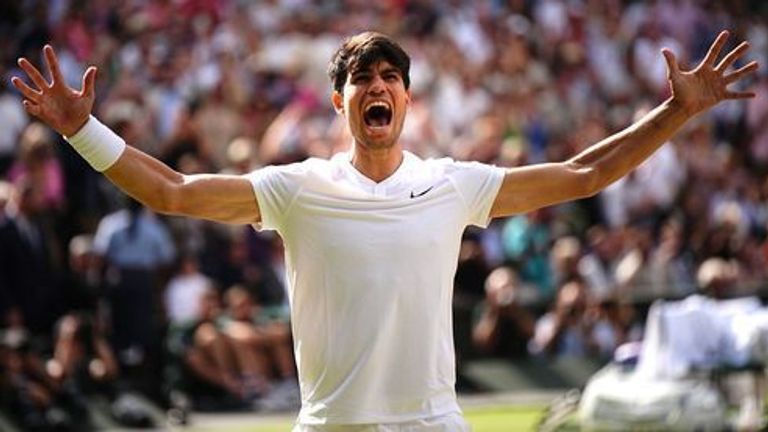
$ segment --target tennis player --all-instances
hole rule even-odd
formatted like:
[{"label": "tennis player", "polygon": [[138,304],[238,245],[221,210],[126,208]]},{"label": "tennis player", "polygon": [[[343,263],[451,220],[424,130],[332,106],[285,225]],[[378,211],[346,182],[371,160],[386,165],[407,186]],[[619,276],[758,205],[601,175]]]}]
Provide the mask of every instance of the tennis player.
[{"label": "tennis player", "polygon": [[85,70],[80,91],[66,86],[52,46],[43,47],[48,79],[25,58],[18,60],[30,83],[15,77],[11,80],[24,97],[24,108],[64,136],[92,167],[101,172],[125,192],[158,212],[275,230],[284,238],[293,334],[303,404],[294,431],[469,431],[456,401],[451,309],[452,284],[462,232],[469,225],[486,226],[491,218],[523,213],[545,206],[593,195],[632,170],[671,137],[687,120],[724,100],[750,98],[755,94],[729,88],[758,69],[755,61],[733,71],[731,67],[749,48],[745,41],[719,59],[729,34],[722,31],[696,69],[682,71],[671,51],[663,49],[672,95],[635,124],[595,144],[567,161],[507,169],[471,162],[457,162],[449,159],[423,160],[403,150],[399,138],[411,98],[409,90],[409,57],[397,43],[385,35],[368,31],[347,39],[335,54],[329,67],[333,108],[344,117],[355,141],[351,150],[326,160],[312,159],[285,166],[270,166],[245,175],[183,175],[127,144],[92,115],[96,67]]}]

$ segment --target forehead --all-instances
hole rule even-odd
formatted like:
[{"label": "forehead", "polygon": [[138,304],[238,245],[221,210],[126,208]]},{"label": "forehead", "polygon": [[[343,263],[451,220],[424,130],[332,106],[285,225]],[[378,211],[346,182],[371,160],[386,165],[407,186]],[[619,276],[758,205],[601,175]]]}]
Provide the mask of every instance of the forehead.
[{"label": "forehead", "polygon": [[350,76],[359,74],[364,73],[375,73],[394,72],[401,76],[401,71],[386,60],[382,59],[367,65],[355,65],[351,68],[350,72]]}]

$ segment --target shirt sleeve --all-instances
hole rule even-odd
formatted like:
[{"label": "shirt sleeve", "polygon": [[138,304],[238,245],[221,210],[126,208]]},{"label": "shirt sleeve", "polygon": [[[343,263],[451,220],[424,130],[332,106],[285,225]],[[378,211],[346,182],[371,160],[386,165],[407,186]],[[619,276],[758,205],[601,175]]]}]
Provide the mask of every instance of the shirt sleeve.
[{"label": "shirt sleeve", "polygon": [[474,225],[485,228],[490,223],[490,212],[500,189],[504,176],[504,169],[496,166],[475,162],[454,162],[450,170],[449,177],[463,200],[467,211],[467,225]]},{"label": "shirt sleeve", "polygon": [[299,163],[281,166],[269,166],[252,172],[249,176],[259,208],[261,218],[261,222],[253,227],[259,230],[280,230],[283,224],[285,216],[300,190],[303,182],[305,167],[303,163]]}]

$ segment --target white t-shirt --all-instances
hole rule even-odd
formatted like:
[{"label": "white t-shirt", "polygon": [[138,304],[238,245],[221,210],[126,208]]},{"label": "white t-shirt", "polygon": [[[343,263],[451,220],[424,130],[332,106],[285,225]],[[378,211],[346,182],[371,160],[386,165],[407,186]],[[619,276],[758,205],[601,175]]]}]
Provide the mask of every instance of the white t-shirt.
[{"label": "white t-shirt", "polygon": [[212,286],[211,279],[200,273],[178,275],[171,279],[166,289],[165,296],[165,303],[166,311],[170,321],[175,324],[181,325],[190,324],[196,322],[200,319],[200,313],[201,299]]},{"label": "white t-shirt", "polygon": [[261,228],[277,230],[283,238],[295,350],[302,396],[299,424],[349,424],[403,422],[460,411],[455,396],[455,368],[451,310],[453,283],[462,233],[467,225],[485,226],[503,178],[503,169],[478,163],[456,162],[450,159],[422,160],[404,151],[404,159],[397,171],[379,184],[367,178],[351,166],[349,153],[341,153],[328,160],[310,159],[297,164],[267,167],[250,174],[261,212]]}]

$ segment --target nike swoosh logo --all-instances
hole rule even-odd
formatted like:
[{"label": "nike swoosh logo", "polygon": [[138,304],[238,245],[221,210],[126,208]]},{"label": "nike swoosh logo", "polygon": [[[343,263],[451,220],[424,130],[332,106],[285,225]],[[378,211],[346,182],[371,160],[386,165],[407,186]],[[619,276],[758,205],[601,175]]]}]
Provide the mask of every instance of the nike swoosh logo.
[{"label": "nike swoosh logo", "polygon": [[410,198],[412,199],[423,196],[431,190],[432,190],[434,186],[432,186],[417,194],[415,194],[412,190],[410,194]]}]

